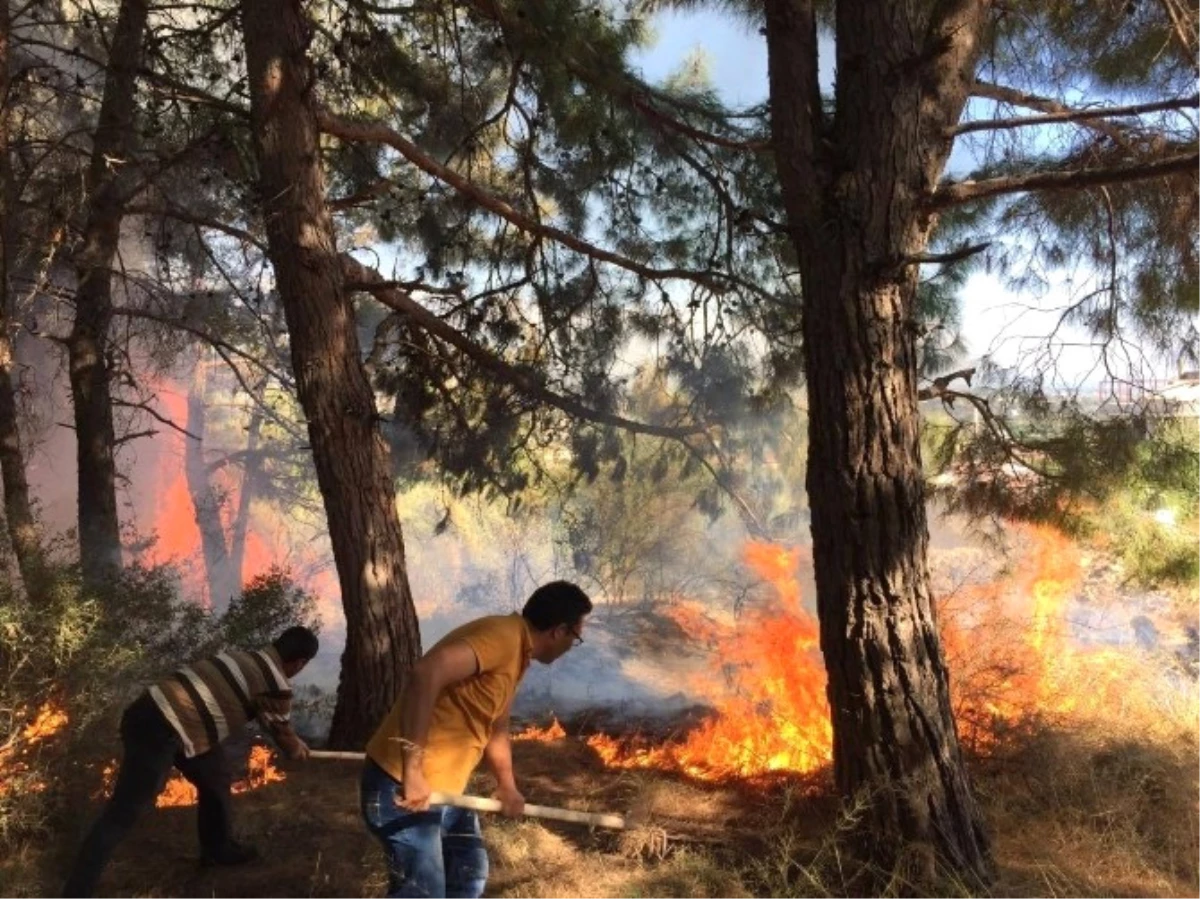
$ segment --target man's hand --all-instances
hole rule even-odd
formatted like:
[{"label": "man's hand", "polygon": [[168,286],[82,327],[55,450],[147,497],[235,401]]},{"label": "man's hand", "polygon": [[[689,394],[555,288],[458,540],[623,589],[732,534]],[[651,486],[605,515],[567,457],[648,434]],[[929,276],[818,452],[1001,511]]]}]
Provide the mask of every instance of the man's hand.
[{"label": "man's hand", "polygon": [[294,745],[290,749],[288,755],[293,760],[307,760],[310,756],[310,748],[302,739],[296,738]]},{"label": "man's hand", "polygon": [[508,817],[519,817],[524,813],[525,799],[517,789],[515,785],[500,786],[493,796],[502,803],[501,813]]},{"label": "man's hand", "polygon": [[431,788],[422,771],[416,766],[410,766],[406,771],[403,785],[403,796],[397,795],[396,800],[396,805],[412,812],[428,810],[430,803]]}]

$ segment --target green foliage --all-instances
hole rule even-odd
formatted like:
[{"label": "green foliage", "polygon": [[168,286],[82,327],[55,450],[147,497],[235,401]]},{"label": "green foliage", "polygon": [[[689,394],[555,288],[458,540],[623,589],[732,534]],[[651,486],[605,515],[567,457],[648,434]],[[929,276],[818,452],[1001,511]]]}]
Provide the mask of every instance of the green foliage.
[{"label": "green foliage", "polygon": [[1086,533],[1117,554],[1132,582],[1147,587],[1184,587],[1194,590],[1200,580],[1200,452],[1194,421],[1167,423],[1152,438],[1139,444],[1134,459],[1121,482],[1096,510],[1085,515],[1084,524]]},{"label": "green foliage", "polygon": [[1194,514],[1184,519],[1162,520],[1151,510],[1129,501],[1114,500],[1107,503],[1089,521],[1090,533],[1118,555],[1130,580],[1143,587],[1187,587],[1193,590],[1200,581],[1200,552],[1197,547],[1198,523]]},{"label": "green foliage", "polygon": [[1096,417],[1073,406],[1030,400],[1027,404],[991,424],[941,414],[926,420],[923,431],[923,453],[935,492],[952,509],[977,517],[998,514],[1012,519],[1047,522],[1103,543],[1120,557],[1132,580],[1144,586],[1193,585],[1197,582],[1200,493],[1200,448],[1194,419],[1150,416]]},{"label": "green foliage", "polygon": [[679,471],[682,461],[679,449],[656,439],[640,439],[621,441],[621,454],[613,461],[597,463],[594,474],[567,499],[558,518],[561,538],[578,573],[598,584],[605,596],[614,601],[637,601],[667,594],[677,587],[679,574],[697,561],[694,554],[702,547],[704,518],[696,512],[697,498],[709,481],[698,471],[666,477],[667,469]]},{"label": "green foliage", "polygon": [[216,626],[223,644],[246,649],[258,648],[267,644],[287,628],[298,625],[305,626],[316,632],[320,630],[320,620],[317,612],[315,598],[294,583],[287,568],[273,566],[265,572],[252,579],[219,617]]}]

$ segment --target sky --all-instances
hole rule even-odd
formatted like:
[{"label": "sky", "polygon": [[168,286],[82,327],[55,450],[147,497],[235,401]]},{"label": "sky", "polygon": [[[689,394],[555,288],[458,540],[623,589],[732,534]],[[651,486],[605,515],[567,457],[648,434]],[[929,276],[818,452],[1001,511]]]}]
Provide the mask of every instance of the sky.
[{"label": "sky", "polygon": [[[706,63],[711,81],[727,104],[742,107],[764,102],[767,97],[767,64],[765,40],[755,28],[715,11],[669,11],[658,12],[652,28],[657,40],[633,57],[632,63],[650,83],[661,80],[680,68],[684,61],[700,51]],[[996,275],[978,271],[969,278],[962,292],[962,335],[970,361],[986,356],[998,366],[1013,367],[1040,346],[1059,320],[1058,309],[1070,304],[1072,298],[1088,288],[1088,278],[1064,276],[1041,296],[1013,291]],[[1064,388],[1080,384],[1098,385],[1104,370],[1097,368],[1099,354],[1082,331],[1070,327],[1059,330],[1055,349],[1056,367]],[[834,78],[832,40],[821,38],[820,76],[824,89],[831,90]],[[1170,360],[1141,360],[1146,373],[1165,379],[1176,373]],[[960,145],[950,159],[950,171],[965,172],[975,167],[970,152]]]}]

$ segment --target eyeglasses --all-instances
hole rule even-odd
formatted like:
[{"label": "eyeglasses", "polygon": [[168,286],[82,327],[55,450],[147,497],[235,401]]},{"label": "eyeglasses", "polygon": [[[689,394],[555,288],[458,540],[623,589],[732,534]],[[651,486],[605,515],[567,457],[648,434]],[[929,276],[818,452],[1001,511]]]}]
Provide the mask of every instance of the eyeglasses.
[{"label": "eyeglasses", "polygon": [[579,647],[585,642],[580,632],[572,628],[568,628],[568,633],[574,638],[573,640],[572,647]]}]

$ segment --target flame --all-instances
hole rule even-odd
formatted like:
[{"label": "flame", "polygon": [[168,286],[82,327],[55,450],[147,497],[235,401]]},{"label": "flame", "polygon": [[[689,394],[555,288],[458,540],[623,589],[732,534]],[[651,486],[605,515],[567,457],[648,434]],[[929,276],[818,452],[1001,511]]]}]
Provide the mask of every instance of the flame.
[{"label": "flame", "polygon": [[[1014,531],[1031,547],[1008,578],[962,590],[939,606],[939,620],[960,736],[966,746],[982,753],[994,748],[1003,733],[1035,717],[1078,720],[1138,714],[1155,721],[1156,707],[1152,687],[1136,690],[1144,660],[1118,649],[1081,645],[1071,634],[1069,614],[1085,571],[1078,547],[1062,533],[1046,527],[1014,525]],[[818,624],[803,610],[797,572],[801,551],[753,541],[745,548],[745,561],[778,594],[775,606],[748,611],[735,627],[722,625],[695,603],[680,602],[670,611],[677,624],[695,641],[714,649],[718,668],[701,687],[704,695],[714,695],[721,676],[732,679],[734,689],[716,703],[718,712],[680,742],[656,744],[598,734],[586,740],[605,764],[613,767],[674,769],[702,779],[754,776],[773,771],[807,772],[827,764],[831,757],[832,731],[825,694],[826,676],[820,654]]]},{"label": "flame", "polygon": [[[816,621],[802,607],[798,571],[802,550],[751,541],[744,550],[745,563],[776,590],[777,601],[768,608],[753,609],[744,614],[736,627],[723,627],[686,602],[672,610],[676,623],[706,643],[719,646],[706,687],[706,694],[726,692],[717,704],[717,714],[689,734],[682,742],[651,746],[598,734],[586,741],[607,765],[615,767],[676,769],[703,780],[785,771],[807,772],[827,764],[831,756],[832,732],[825,692],[826,676],[817,650],[819,637]],[[733,689],[715,689],[724,683]]]},{"label": "flame", "polygon": [[[163,428],[145,448],[145,463],[133,473],[138,482],[136,518],[154,537],[154,543],[142,552],[142,560],[149,565],[174,564],[180,573],[184,595],[211,609],[212,602],[204,569],[201,536],[186,471],[188,434],[173,428]],[[297,523],[290,509],[285,513],[269,503],[251,500],[244,552],[239,575],[242,586],[275,566],[289,568],[299,585],[316,598],[320,615],[327,625],[342,620],[339,581],[324,544],[307,541],[297,535]],[[223,498],[217,514],[227,543],[231,542],[243,484],[242,472],[235,464],[208,470],[209,485]],[[160,379],[154,390],[163,417],[186,428],[188,424],[188,389],[171,379]],[[245,447],[223,445],[231,452]]]},{"label": "flame", "polygon": [[33,721],[22,730],[21,738],[31,744],[48,739],[58,733],[69,721],[67,712],[60,706],[52,702],[47,702],[42,705]]},{"label": "flame", "polygon": [[1082,582],[1084,568],[1078,547],[1060,532],[1043,526],[1021,525],[1014,529],[1031,544],[1031,550],[1010,579],[965,590],[941,607],[943,643],[953,676],[951,683],[960,733],[966,743],[981,752],[994,747],[999,732],[1037,717],[1064,720],[1095,719],[1148,702],[1147,692],[1130,689],[1145,680],[1140,669],[1145,661],[1118,649],[1080,645],[1070,634],[1069,610]]},{"label": "flame", "polygon": [[[30,722],[22,728],[18,737],[0,750],[0,797],[17,788],[31,792],[43,792],[48,786],[43,780],[22,781],[22,776],[30,773],[32,769],[32,757],[39,745],[53,738],[69,723],[69,717],[64,707],[54,699],[42,704]],[[19,718],[24,713],[17,713]]]},{"label": "flame", "polygon": [[[251,749],[247,762],[247,775],[232,784],[231,792],[236,795],[250,792],[272,783],[284,781],[286,777],[285,773],[275,767],[271,750],[262,745],[255,745]],[[183,807],[198,804],[198,794],[195,787],[177,771],[167,781],[155,802],[156,808]],[[102,772],[102,794],[106,797],[111,795],[117,772],[116,761],[107,764]]]},{"label": "flame", "polygon": [[543,729],[532,725],[517,733],[512,735],[511,739],[517,741],[527,741],[552,742],[566,738],[567,734],[555,716],[551,723]]},{"label": "flame", "polygon": [[273,761],[273,753],[266,746],[256,745],[251,749],[248,759],[246,777],[233,785],[233,794],[249,792],[272,783],[281,782],[286,779],[286,774],[275,767]]}]

